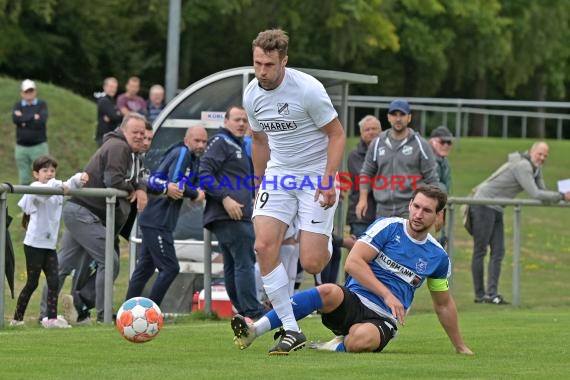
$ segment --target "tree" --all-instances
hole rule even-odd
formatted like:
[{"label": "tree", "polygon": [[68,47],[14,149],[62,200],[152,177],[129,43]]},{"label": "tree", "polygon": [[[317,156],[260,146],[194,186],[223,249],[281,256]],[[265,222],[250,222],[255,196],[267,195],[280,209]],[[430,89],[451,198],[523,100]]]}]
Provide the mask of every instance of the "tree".
[{"label": "tree", "polygon": [[[470,1],[450,0],[447,3],[447,24],[455,33],[455,38],[449,48],[448,55],[450,62],[450,76],[455,87],[462,89],[462,93],[469,94],[475,98],[482,99],[487,98],[490,86],[500,74],[511,51],[511,32],[509,28],[511,24],[511,20],[501,14],[502,6],[500,0],[474,0]],[[481,115],[474,115],[471,132],[475,135],[482,135],[483,119]]]},{"label": "tree", "polygon": [[[510,96],[527,91],[530,95],[525,97],[535,100],[544,101],[549,96],[555,99],[563,99],[566,94],[565,84],[569,77],[570,46],[568,42],[570,38],[570,2],[563,0],[552,0],[547,2],[539,3],[517,0],[505,1],[504,14],[512,19],[511,29],[513,38],[511,53],[506,61],[503,84],[505,92]],[[532,119],[529,128],[530,134],[541,138],[545,138],[545,131],[544,120]],[[540,108],[536,111],[543,112],[544,108]]]}]

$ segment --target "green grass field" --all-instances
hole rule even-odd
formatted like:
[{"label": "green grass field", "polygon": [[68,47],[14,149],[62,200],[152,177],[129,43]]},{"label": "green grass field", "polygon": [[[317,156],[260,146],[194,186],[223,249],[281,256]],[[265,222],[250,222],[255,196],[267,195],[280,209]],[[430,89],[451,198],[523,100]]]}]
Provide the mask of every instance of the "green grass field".
[{"label": "green grass field", "polygon": [[[86,327],[55,331],[36,328],[8,329],[0,331],[1,346],[2,378],[18,379],[41,378],[45,379],[110,378],[131,379],[242,379],[330,379],[339,378],[362,379],[382,378],[395,379],[413,378],[430,379],[501,379],[522,378],[527,379],[568,378],[570,349],[567,343],[569,338],[570,309],[566,307],[546,310],[519,310],[488,306],[460,314],[464,337],[476,354],[470,357],[455,354],[433,313],[411,313],[407,324],[382,354],[341,354],[304,349],[285,357],[268,357],[267,350],[272,344],[271,334],[262,335],[248,350],[240,351],[232,343],[232,335],[228,322],[189,321],[166,325],[155,340],[144,344],[133,344],[121,338],[114,327],[106,326]],[[303,320],[301,326],[311,339],[326,339],[331,336],[320,323],[319,316]]]},{"label": "green grass field", "polygon": [[[460,323],[465,341],[477,354],[472,357],[457,356],[431,309],[431,300],[426,289],[420,289],[406,325],[382,354],[340,354],[317,352],[306,349],[285,357],[267,357],[267,350],[272,344],[271,334],[262,337],[244,352],[233,346],[229,321],[203,321],[190,317],[170,318],[156,340],[145,344],[134,344],[124,340],[113,326],[79,327],[58,331],[41,329],[37,323],[39,291],[34,294],[27,310],[25,328],[0,328],[0,379],[42,379],[102,378],[150,379],[162,376],[166,379],[283,378],[329,379],[334,377],[361,378],[477,378],[486,379],[509,378],[570,378],[570,332],[570,286],[567,280],[570,269],[569,209],[543,208],[523,208],[521,308],[474,304],[470,273],[471,241],[457,220],[454,259],[454,293],[460,314]],[[95,148],[93,140],[95,112],[94,104],[55,86],[40,84],[40,95],[50,103],[49,140],[51,151],[60,161],[60,177],[68,176],[84,165]],[[454,181],[453,195],[464,196],[503,162],[510,151],[527,149],[533,141],[517,139],[506,140],[468,138],[455,145],[451,158]],[[0,181],[17,182],[13,158],[14,127],[11,123],[10,110],[18,95],[18,82],[0,77],[0,127],[5,133],[0,142]],[[570,177],[570,143],[566,141],[549,141],[551,148],[550,157],[545,167],[547,186],[555,188],[556,180]],[[507,251],[500,285],[501,293],[510,301],[512,282],[512,208],[507,208],[505,215]],[[10,229],[16,249],[16,297],[25,282],[25,262],[21,243],[23,235],[17,219]],[[117,310],[126,291],[127,280],[126,245],[123,245],[120,275],[114,286],[114,305]],[[329,339],[331,334],[320,324],[319,316],[304,320],[301,325],[310,340]],[[7,290],[4,320],[5,325],[11,320],[15,305]],[[8,195],[11,215],[18,215],[17,196]]]}]

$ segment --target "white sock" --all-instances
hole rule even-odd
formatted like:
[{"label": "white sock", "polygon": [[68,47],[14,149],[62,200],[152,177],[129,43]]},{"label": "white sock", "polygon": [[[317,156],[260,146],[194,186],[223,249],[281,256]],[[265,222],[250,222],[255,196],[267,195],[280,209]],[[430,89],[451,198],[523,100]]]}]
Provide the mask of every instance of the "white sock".
[{"label": "white sock", "polygon": [[274,270],[265,276],[262,276],[265,290],[274,310],[281,321],[284,329],[299,332],[300,330],[296,320],[295,319],[292,306],[290,299],[289,286],[287,273],[282,263],[280,263]]},{"label": "white sock", "polygon": [[266,317],[264,316],[255,322],[254,321],[255,335],[258,337],[271,330],[270,320]]},{"label": "white sock", "polygon": [[260,269],[259,268],[259,264],[256,262],[254,266],[255,284],[257,298],[260,303],[263,303],[265,295]]},{"label": "white sock", "polygon": [[288,276],[289,285],[289,289],[290,295],[294,295],[294,290],[295,282],[297,274],[297,265],[299,257],[299,247],[298,243],[294,244],[282,245],[280,248],[280,254],[281,260],[286,271]]}]

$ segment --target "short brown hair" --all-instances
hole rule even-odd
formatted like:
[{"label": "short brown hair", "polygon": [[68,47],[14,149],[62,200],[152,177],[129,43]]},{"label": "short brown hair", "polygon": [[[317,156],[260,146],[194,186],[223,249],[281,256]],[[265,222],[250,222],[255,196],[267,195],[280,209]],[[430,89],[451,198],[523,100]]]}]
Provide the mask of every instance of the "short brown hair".
[{"label": "short brown hair", "polygon": [[57,168],[58,164],[56,159],[48,155],[44,155],[37,158],[33,161],[32,166],[32,170],[38,173],[41,169],[46,168],[52,167],[55,169]]},{"label": "short brown hair", "polygon": [[252,51],[257,47],[261,48],[265,52],[269,52],[277,49],[280,59],[284,58],[288,52],[288,46],[289,38],[286,32],[280,29],[269,29],[259,33],[257,37],[253,40],[252,45]]},{"label": "short brown hair", "polygon": [[412,201],[416,196],[419,192],[420,193],[429,198],[437,200],[436,212],[440,211],[445,207],[447,200],[447,194],[442,190],[438,186],[429,184],[420,184],[414,191],[412,195]]},{"label": "short brown hair", "polygon": [[224,118],[227,120],[229,120],[230,114],[231,112],[234,108],[240,110],[245,111],[245,110],[242,106],[236,105],[235,104],[227,107],[226,110]]}]

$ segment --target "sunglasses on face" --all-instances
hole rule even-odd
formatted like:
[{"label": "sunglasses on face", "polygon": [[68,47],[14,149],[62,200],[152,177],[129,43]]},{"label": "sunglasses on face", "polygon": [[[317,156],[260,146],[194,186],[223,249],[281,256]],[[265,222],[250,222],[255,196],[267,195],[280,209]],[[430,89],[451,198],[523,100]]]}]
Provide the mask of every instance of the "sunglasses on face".
[{"label": "sunglasses on face", "polygon": [[450,141],[440,140],[439,143],[443,145],[447,145],[451,146],[452,145],[452,141]]}]

